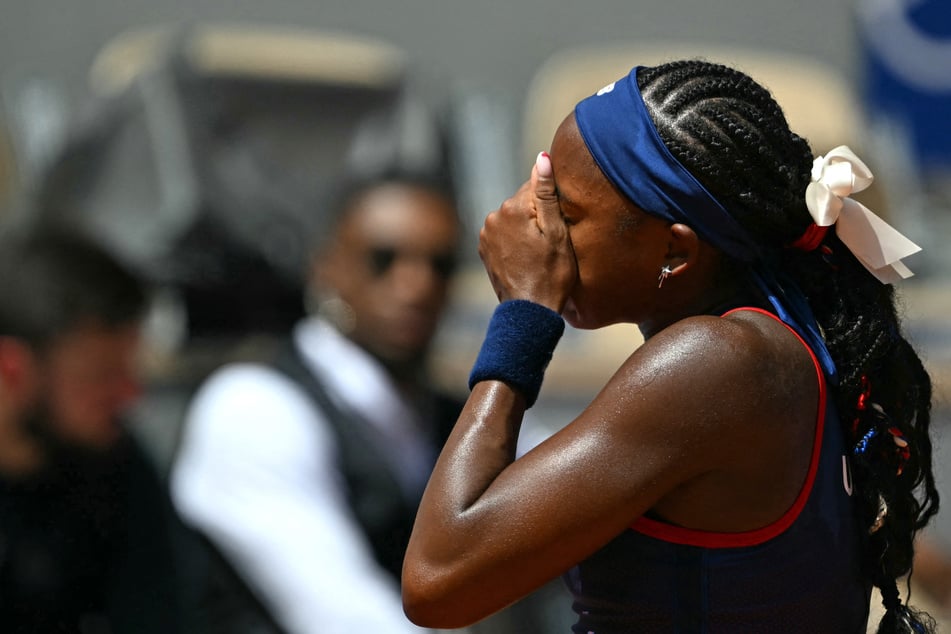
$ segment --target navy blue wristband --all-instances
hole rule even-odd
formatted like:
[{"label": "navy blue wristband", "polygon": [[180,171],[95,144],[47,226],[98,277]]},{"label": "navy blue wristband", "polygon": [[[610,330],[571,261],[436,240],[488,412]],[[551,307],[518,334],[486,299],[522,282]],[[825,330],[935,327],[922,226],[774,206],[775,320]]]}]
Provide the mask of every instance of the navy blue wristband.
[{"label": "navy blue wristband", "polygon": [[499,304],[492,315],[484,341],[469,378],[470,389],[478,382],[486,380],[500,380],[519,390],[525,397],[527,407],[531,407],[536,401],[545,372],[554,350],[564,331],[565,323],[560,314],[544,306],[525,300],[511,300]]}]

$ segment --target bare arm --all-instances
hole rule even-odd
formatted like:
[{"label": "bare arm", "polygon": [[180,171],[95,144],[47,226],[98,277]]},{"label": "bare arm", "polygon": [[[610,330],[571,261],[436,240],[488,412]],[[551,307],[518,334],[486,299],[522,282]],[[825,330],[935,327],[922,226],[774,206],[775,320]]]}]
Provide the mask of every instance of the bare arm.
[{"label": "bare arm", "polygon": [[[762,388],[762,376],[773,376],[789,363],[790,340],[807,363],[795,374],[815,383],[815,372],[799,343],[768,317],[762,319],[691,317],[663,330],[634,352],[589,406],[573,422],[516,461],[514,457],[519,428],[525,408],[524,396],[503,382],[489,380],[476,384],[435,468],[420,507],[403,569],[403,603],[410,620],[432,627],[450,628],[468,625],[512,603],[589,556],[650,509],[672,510],[669,519],[694,528],[693,501],[716,497],[715,530],[742,530],[777,518],[795,496],[808,465],[810,422],[815,422],[815,405],[791,403]],[[486,221],[479,250],[500,299],[528,299],[560,311],[574,281],[570,245],[551,186],[534,171],[533,179]],[[763,417],[784,428],[794,419],[806,432],[785,437],[759,422]],[[799,456],[790,470],[776,455]]]},{"label": "bare arm", "polygon": [[[586,410],[567,427],[515,462],[514,449],[524,405],[522,397],[502,382],[477,383],[435,469],[418,515],[403,571],[404,607],[412,620],[433,627],[456,627],[472,623],[510,604],[570,568],[608,542],[679,485],[729,464],[742,463],[742,453],[762,439],[745,437],[742,426],[719,420],[707,405],[728,381],[740,380],[742,361],[728,356],[713,318],[701,318],[702,324],[685,324],[678,332],[660,335],[635,353]],[[686,355],[698,362],[670,373],[670,355]],[[756,404],[726,401],[720,395],[722,406],[736,409],[741,420]]]}]

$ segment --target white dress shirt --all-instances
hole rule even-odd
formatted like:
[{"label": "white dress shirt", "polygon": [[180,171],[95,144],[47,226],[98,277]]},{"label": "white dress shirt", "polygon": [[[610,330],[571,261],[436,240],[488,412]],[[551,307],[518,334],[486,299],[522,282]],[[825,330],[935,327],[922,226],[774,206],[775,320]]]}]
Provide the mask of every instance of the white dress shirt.
[{"label": "white dress shirt", "polygon": [[[181,449],[172,471],[171,487],[174,501],[184,518],[202,531],[217,545],[254,588],[280,624],[293,634],[418,634],[426,631],[411,624],[403,613],[397,586],[378,564],[344,497],[342,475],[336,467],[336,438],[328,422],[301,388],[281,373],[263,365],[243,363],[222,367],[200,389],[187,412]],[[292,334],[306,364],[318,375],[330,394],[368,419],[391,449],[383,454],[396,461],[406,492],[418,492],[425,485],[436,451],[420,436],[417,416],[398,394],[379,363],[324,322],[313,318],[301,322]]]}]

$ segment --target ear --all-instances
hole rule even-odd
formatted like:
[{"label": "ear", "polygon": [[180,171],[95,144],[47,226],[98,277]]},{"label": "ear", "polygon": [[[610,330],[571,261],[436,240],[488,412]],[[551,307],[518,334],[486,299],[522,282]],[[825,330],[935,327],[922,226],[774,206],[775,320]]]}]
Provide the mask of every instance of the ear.
[{"label": "ear", "polygon": [[669,240],[667,252],[665,256],[664,264],[670,268],[672,276],[684,273],[698,263],[701,247],[701,242],[695,231],[685,224],[675,223],[669,227]]},{"label": "ear", "polygon": [[36,358],[31,348],[21,340],[7,336],[0,336],[0,381],[7,391],[20,391],[26,386],[32,385],[36,372]]}]

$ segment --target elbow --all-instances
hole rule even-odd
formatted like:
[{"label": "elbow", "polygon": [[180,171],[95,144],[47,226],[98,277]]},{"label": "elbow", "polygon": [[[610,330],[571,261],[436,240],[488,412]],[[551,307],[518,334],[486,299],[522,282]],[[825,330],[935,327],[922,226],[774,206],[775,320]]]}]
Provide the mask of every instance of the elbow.
[{"label": "elbow", "polygon": [[411,622],[420,627],[435,629],[448,629],[448,626],[439,621],[435,603],[430,600],[425,592],[421,592],[418,588],[407,589],[404,585],[402,592],[402,601],[404,613]]},{"label": "elbow", "polygon": [[425,574],[408,565],[404,565],[401,588],[403,609],[408,619],[415,624],[421,627],[437,629],[448,629],[454,626],[445,623],[444,606],[444,598],[440,590],[441,584],[430,575]]},{"label": "elbow", "polygon": [[433,629],[452,629],[465,627],[477,621],[478,617],[468,613],[464,602],[455,601],[449,589],[452,585],[448,579],[431,571],[421,570],[407,564],[404,567],[402,575],[402,597],[403,609],[408,619],[418,626]]}]

